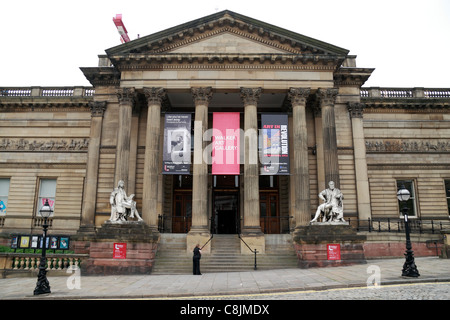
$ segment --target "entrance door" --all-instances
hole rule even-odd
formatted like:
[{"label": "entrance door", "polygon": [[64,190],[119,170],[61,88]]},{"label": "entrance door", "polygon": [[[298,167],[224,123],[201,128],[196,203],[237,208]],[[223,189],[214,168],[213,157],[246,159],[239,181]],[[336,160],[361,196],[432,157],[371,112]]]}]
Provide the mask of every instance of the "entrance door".
[{"label": "entrance door", "polygon": [[266,234],[275,234],[280,233],[280,222],[278,198],[278,193],[274,192],[260,192],[260,223],[262,231]]},{"label": "entrance door", "polygon": [[188,192],[183,192],[176,191],[174,194],[173,210],[172,219],[172,233],[187,233],[190,229],[192,222],[192,193]]},{"label": "entrance door", "polygon": [[214,208],[212,223],[212,228],[211,232],[219,234],[235,234],[239,232],[239,224],[240,222],[238,218],[238,192],[226,192],[218,190],[214,192],[213,199],[213,210]]}]

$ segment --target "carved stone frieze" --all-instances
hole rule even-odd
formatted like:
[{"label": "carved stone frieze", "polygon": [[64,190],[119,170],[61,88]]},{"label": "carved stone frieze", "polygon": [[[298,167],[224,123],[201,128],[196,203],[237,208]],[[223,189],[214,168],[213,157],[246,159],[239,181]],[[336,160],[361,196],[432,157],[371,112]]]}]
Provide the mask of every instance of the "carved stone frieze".
[{"label": "carved stone frieze", "polygon": [[436,140],[418,140],[386,139],[384,140],[366,140],[365,144],[366,146],[366,152],[370,153],[381,152],[450,152],[450,141]]},{"label": "carved stone frieze", "polygon": [[89,139],[70,139],[72,140],[56,139],[47,140],[43,139],[14,139],[4,138],[0,140],[0,151],[56,151],[60,152],[65,151],[88,151]]}]

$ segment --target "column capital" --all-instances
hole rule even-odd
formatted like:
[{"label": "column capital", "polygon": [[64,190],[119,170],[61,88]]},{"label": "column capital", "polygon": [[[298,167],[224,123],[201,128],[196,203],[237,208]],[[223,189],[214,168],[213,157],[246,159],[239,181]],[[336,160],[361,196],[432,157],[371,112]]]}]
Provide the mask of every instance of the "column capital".
[{"label": "column capital", "polygon": [[349,102],[347,105],[347,108],[349,112],[350,116],[350,118],[363,118],[364,108],[365,107],[364,104],[360,103],[353,103]]},{"label": "column capital", "polygon": [[103,117],[104,113],[104,112],[106,109],[106,101],[92,101],[88,103],[91,111],[91,117]]},{"label": "column capital", "polygon": [[206,105],[208,106],[212,98],[212,88],[210,87],[198,87],[194,88],[191,88],[191,91],[195,105],[202,104]]},{"label": "column capital", "polygon": [[153,104],[161,105],[166,96],[166,92],[164,88],[159,87],[155,87],[149,88],[146,87],[142,89],[147,100],[148,105],[155,105]]},{"label": "column capital", "polygon": [[244,104],[244,106],[251,105],[257,105],[259,99],[262,92],[262,88],[242,88],[241,87],[240,96]]},{"label": "column capital", "polygon": [[319,88],[317,91],[317,96],[321,107],[328,106],[329,106],[333,107],[335,103],[336,98],[338,94],[338,89],[336,88]]},{"label": "column capital", "polygon": [[306,102],[310,94],[310,88],[290,88],[288,93],[288,97],[291,102],[292,105],[306,105]]},{"label": "column capital", "polygon": [[116,94],[120,103],[128,104],[132,104],[131,105],[135,103],[137,96],[137,94],[135,88],[131,87],[132,88],[120,88],[116,90]]}]

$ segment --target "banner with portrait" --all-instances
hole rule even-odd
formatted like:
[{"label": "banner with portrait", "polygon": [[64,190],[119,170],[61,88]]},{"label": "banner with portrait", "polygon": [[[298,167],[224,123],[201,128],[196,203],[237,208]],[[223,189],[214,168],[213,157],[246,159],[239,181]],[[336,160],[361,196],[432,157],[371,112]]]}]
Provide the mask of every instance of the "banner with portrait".
[{"label": "banner with portrait", "polygon": [[290,173],[289,159],[288,130],[288,116],[285,114],[261,114],[261,151],[260,156],[261,168],[260,175],[286,175]]},{"label": "banner with portrait", "polygon": [[162,174],[190,174],[191,158],[191,113],[166,113],[165,116],[164,136],[163,155],[163,163]]}]

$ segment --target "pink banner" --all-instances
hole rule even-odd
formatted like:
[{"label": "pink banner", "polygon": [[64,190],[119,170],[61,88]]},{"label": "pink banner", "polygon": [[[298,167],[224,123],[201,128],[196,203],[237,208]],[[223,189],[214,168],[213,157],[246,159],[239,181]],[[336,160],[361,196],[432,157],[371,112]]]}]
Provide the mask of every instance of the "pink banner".
[{"label": "pink banner", "polygon": [[213,115],[212,166],[212,175],[239,175],[240,169],[240,114],[237,112],[215,112]]}]

